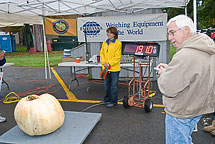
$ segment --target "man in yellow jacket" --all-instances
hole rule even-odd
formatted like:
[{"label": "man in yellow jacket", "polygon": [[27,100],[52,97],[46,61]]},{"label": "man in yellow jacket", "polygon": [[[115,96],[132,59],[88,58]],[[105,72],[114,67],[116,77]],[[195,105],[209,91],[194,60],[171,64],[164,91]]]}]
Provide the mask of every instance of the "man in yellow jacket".
[{"label": "man in yellow jacket", "polygon": [[121,52],[122,46],[121,42],[117,40],[118,36],[118,30],[114,27],[110,27],[106,30],[108,38],[107,40],[103,42],[102,47],[100,51],[101,62],[102,66],[103,69],[107,69],[108,71],[104,81],[104,86],[106,95],[105,95],[103,103],[106,104],[107,108],[109,108],[113,107],[117,105],[118,97],[118,82],[119,78],[120,66]]}]

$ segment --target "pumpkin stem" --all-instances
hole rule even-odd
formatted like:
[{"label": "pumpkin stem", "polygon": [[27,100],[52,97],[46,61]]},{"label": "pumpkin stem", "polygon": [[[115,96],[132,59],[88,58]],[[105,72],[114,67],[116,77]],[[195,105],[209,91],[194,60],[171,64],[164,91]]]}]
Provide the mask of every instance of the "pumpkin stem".
[{"label": "pumpkin stem", "polygon": [[27,101],[31,101],[37,99],[37,97],[33,95],[29,95],[27,98]]}]

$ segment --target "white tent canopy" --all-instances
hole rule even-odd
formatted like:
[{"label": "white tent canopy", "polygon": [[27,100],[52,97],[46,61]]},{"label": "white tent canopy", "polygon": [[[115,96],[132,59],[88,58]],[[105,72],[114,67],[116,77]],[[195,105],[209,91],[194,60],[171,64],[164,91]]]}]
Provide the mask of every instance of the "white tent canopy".
[{"label": "white tent canopy", "polygon": [[29,15],[11,14],[1,13],[0,16],[0,27],[11,26],[23,26],[24,23],[29,24],[42,24],[42,21],[41,16],[33,15]]},{"label": "white tent canopy", "polygon": [[[100,12],[112,11],[127,14],[131,13],[135,13],[146,9],[155,8],[162,8],[173,7],[182,8],[186,7],[190,0],[0,0],[0,26],[15,26],[28,23],[29,24],[42,24],[42,16],[65,15],[71,15],[75,14],[84,15],[88,15]],[[45,65],[45,77],[47,80],[47,70],[46,68],[48,63],[49,76],[51,77],[49,62],[48,53],[46,43],[46,38],[44,34],[44,43]]]},{"label": "white tent canopy", "polygon": [[161,8],[174,7],[183,8],[188,4],[189,0],[0,0],[0,22],[2,26],[9,25],[18,25],[22,23],[37,24],[43,22],[37,17],[42,16],[65,15],[70,15],[74,14],[87,15],[100,12],[109,11],[113,11],[123,13],[134,13],[145,9],[154,8]]}]

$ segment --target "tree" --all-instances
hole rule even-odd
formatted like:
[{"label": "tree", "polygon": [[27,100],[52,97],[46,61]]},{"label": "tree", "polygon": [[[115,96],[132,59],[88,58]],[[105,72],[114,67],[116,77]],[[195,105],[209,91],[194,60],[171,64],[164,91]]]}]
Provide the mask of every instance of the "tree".
[{"label": "tree", "polygon": [[[197,23],[198,29],[201,29],[211,27],[209,26],[215,27],[215,1],[213,0],[197,0]],[[180,14],[184,14],[185,13],[184,9],[176,8],[166,8],[162,11],[168,13],[168,19],[169,19],[175,16]],[[187,15],[191,18],[193,19],[193,0],[190,0],[189,4],[187,6]]]},{"label": "tree", "polygon": [[200,2],[202,2],[201,6],[198,6],[198,24],[199,28],[202,28],[200,29],[204,28],[215,27],[215,22],[214,24],[215,16],[215,1],[213,0],[203,0]]}]

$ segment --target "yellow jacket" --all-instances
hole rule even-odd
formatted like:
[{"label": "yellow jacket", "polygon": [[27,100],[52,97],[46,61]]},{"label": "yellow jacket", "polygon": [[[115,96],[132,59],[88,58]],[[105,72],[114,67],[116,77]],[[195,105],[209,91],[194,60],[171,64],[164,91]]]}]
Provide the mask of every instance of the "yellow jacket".
[{"label": "yellow jacket", "polygon": [[111,67],[112,68],[108,71],[115,72],[120,71],[120,62],[122,50],[122,46],[121,42],[116,39],[112,42],[113,43],[108,44],[108,40],[104,41],[102,45],[102,47],[100,51],[100,55],[102,67],[104,70],[104,63],[109,63],[109,64]]}]

